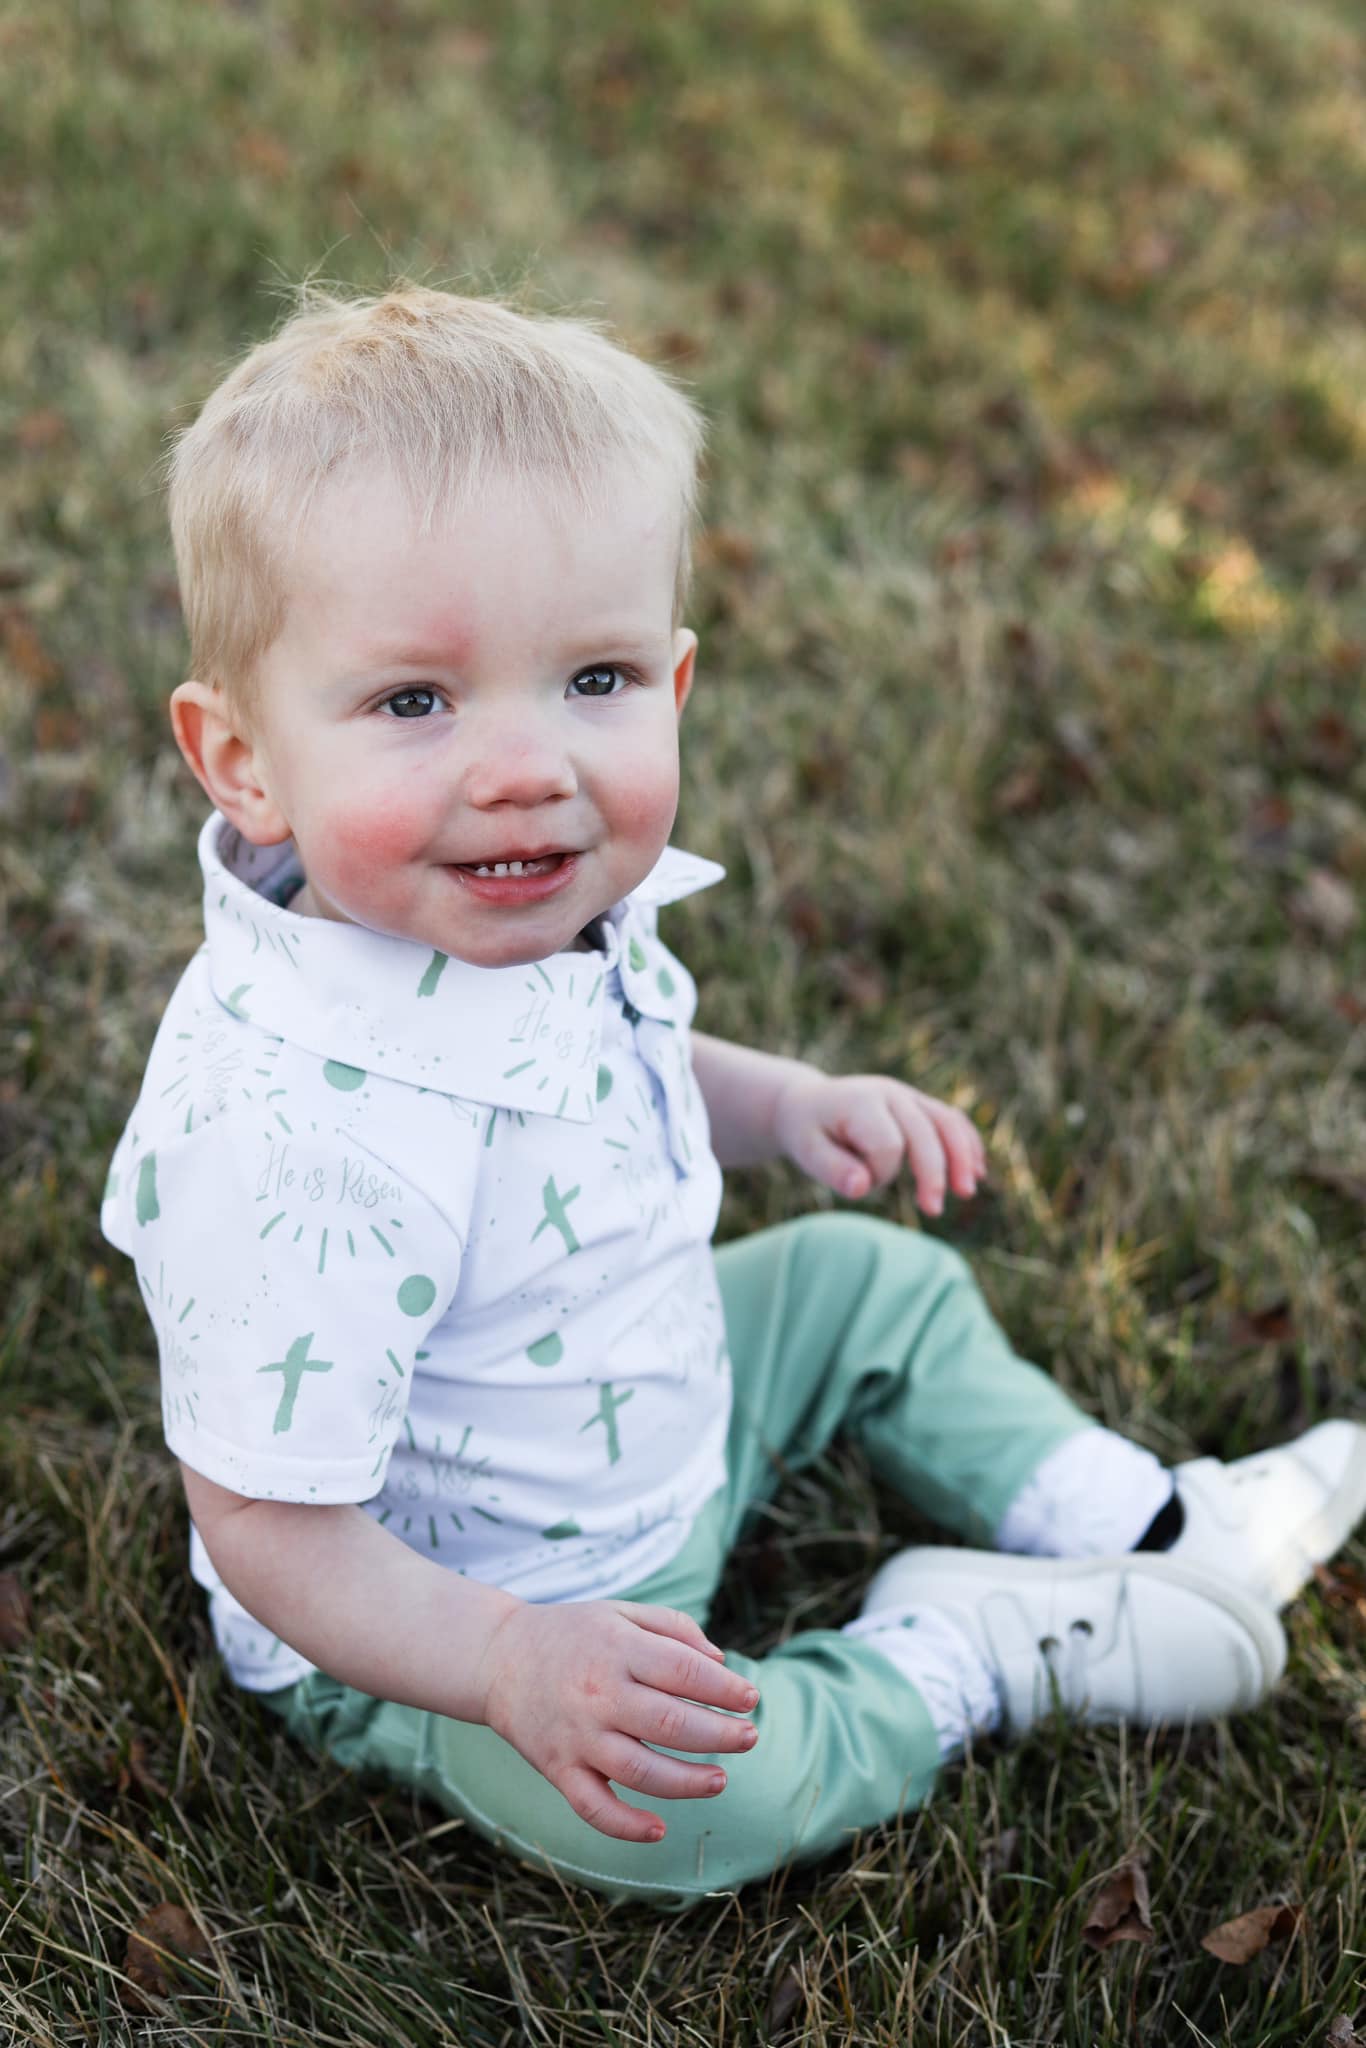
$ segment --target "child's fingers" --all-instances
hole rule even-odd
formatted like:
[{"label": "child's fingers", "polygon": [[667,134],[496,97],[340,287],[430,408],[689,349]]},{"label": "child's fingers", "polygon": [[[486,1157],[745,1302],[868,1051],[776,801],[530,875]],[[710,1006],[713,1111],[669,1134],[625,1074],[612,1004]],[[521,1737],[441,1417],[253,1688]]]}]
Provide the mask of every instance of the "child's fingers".
[{"label": "child's fingers", "polygon": [[984,1143],[975,1126],[962,1111],[935,1098],[913,1091],[920,1106],[934,1126],[942,1142],[954,1174],[956,1192],[971,1193],[975,1179],[985,1176],[987,1163]]},{"label": "child's fingers", "polygon": [[915,1090],[899,1089],[891,1097],[896,1122],[904,1138],[908,1162],[916,1183],[917,1198],[921,1209],[936,1216],[942,1211],[946,1184],[946,1154],[939,1132],[923,1106],[924,1100]]},{"label": "child's fingers", "polygon": [[633,1679],[660,1692],[731,1712],[747,1712],[757,1703],[758,1691],[751,1680],[736,1670],[698,1657],[692,1652],[664,1641],[644,1637],[633,1646],[628,1668]]},{"label": "child's fingers", "polygon": [[692,1763],[666,1756],[624,1735],[615,1735],[595,1748],[595,1759],[614,1783],[652,1799],[712,1798],[726,1788],[726,1771],[713,1764]]},{"label": "child's fingers", "polygon": [[631,1687],[614,1707],[613,1724],[621,1733],[671,1749],[695,1753],[743,1753],[753,1747],[758,1735],[752,1723],[741,1717],[720,1712],[650,1686],[638,1684]]},{"label": "child's fingers", "polygon": [[856,1198],[868,1193],[873,1184],[873,1174],[856,1149],[840,1143],[824,1130],[817,1127],[807,1131],[791,1154],[795,1162],[815,1180],[848,1198]]},{"label": "child's fingers", "polygon": [[666,1831],[663,1821],[658,1815],[630,1806],[613,1792],[604,1773],[579,1765],[566,1771],[555,1781],[558,1789],[581,1819],[606,1836],[624,1841],[651,1842],[661,1839]]},{"label": "child's fingers", "polygon": [[697,1622],[683,1611],[647,1603],[616,1602],[621,1611],[643,1628],[688,1644],[710,1658],[721,1662],[725,1653],[707,1637]]}]

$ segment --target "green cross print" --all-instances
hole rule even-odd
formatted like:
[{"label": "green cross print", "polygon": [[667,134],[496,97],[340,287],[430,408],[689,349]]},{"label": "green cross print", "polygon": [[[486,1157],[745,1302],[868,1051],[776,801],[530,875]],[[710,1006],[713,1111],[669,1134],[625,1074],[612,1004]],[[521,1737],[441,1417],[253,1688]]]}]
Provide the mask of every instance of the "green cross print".
[{"label": "green cross print", "polygon": [[331,1372],[334,1363],[310,1360],[308,1354],[314,1332],[295,1338],[291,1344],[284,1360],[269,1364],[258,1369],[260,1373],[279,1372],[284,1375],[284,1385],[273,1426],[273,1434],[284,1433],[291,1427],[295,1400],[305,1372]]},{"label": "green cross print", "polygon": [[562,1235],[567,1253],[575,1253],[580,1247],[567,1215],[567,1205],[579,1196],[581,1189],[577,1186],[563,1195],[559,1194],[552,1174],[541,1189],[546,1212],[532,1235],[532,1243],[548,1225],[557,1229]]},{"label": "green cross print", "polygon": [[598,1411],[583,1424],[578,1432],[583,1433],[600,1421],[605,1424],[609,1464],[614,1464],[619,1461],[621,1455],[619,1437],[616,1421],[616,1410],[633,1397],[634,1389],[628,1389],[619,1395],[614,1392],[612,1383],[603,1383],[600,1388],[600,1403]]}]

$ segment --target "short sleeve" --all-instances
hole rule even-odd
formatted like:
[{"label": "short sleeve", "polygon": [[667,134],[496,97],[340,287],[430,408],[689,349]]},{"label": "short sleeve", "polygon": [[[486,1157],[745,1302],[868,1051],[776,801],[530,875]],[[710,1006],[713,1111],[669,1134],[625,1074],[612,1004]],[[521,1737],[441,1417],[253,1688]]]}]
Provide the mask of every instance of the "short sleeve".
[{"label": "short sleeve", "polygon": [[117,1184],[106,1198],[105,1233],[131,1255],[160,1351],[163,1418],[167,1444],[190,1468],[247,1497],[322,1504],[363,1502],[379,1490],[404,1417],[419,1352],[456,1293],[462,1249],[460,1228],[428,1195],[343,1129],[285,1132],[236,1114],[138,1151],[135,1142],[119,1148]]}]

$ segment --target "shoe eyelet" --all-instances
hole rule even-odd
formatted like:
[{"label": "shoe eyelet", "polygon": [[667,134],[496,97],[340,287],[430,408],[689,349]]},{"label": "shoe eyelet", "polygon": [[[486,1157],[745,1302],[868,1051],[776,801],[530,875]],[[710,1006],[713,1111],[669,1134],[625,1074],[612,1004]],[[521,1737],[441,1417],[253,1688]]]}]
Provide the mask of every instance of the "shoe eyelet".
[{"label": "shoe eyelet", "polygon": [[1039,1650],[1045,1654],[1059,1650],[1061,1646],[1059,1639],[1051,1634],[1039,1639]]},{"label": "shoe eyelet", "polygon": [[1088,1638],[1094,1636],[1094,1626],[1089,1620],[1082,1618],[1073,1621],[1070,1625],[1070,1632],[1074,1634],[1080,1634]]}]

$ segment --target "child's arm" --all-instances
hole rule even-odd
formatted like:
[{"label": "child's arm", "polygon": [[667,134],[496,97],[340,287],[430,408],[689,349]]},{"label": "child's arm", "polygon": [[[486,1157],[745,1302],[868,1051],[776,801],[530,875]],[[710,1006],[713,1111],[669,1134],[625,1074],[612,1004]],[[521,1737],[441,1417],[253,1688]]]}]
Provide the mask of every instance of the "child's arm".
[{"label": "child's arm", "polygon": [[971,1196],[985,1171],[985,1151],[975,1127],[962,1112],[896,1079],[871,1075],[829,1077],[810,1064],[752,1050],[696,1032],[691,1035],[694,1073],[707,1106],[714,1150],[722,1167],[755,1164],[784,1155],[840,1194],[855,1199],[892,1180],[906,1158],[914,1174],[920,1206],[932,1215],[942,1211],[946,1182],[961,1197]]},{"label": "child's arm", "polygon": [[181,1463],[192,1516],[222,1582],[250,1613],[323,1671],[367,1694],[493,1728],[552,1783],[581,1817],[609,1837],[650,1842],[666,1832],[659,1817],[618,1799],[608,1779],[655,1799],[710,1796],[725,1786],[720,1769],[659,1755],[646,1744],[703,1752],[745,1750],[755,1738],[750,1723],[728,1716],[747,1712],[758,1698],[691,1618],[672,1609],[611,1600],[538,1606],[423,1559],[356,1506],[324,1506],[245,1499]]}]

